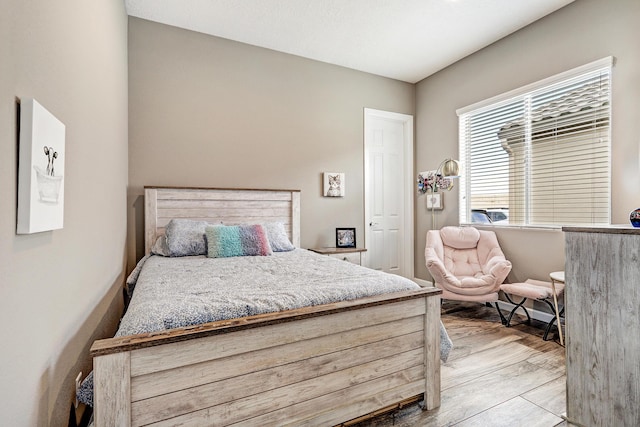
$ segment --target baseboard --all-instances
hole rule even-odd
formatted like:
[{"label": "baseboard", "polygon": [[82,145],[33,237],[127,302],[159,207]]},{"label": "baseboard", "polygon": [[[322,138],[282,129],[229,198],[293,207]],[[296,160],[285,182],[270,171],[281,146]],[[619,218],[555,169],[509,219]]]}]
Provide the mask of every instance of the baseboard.
[{"label": "baseboard", "polygon": [[[532,319],[548,323],[556,316],[554,314],[537,310],[531,308],[527,308],[527,312],[528,311]],[[497,302],[500,308],[500,309],[509,312],[515,307],[515,305],[501,300]],[[515,313],[525,316],[521,309]]]}]

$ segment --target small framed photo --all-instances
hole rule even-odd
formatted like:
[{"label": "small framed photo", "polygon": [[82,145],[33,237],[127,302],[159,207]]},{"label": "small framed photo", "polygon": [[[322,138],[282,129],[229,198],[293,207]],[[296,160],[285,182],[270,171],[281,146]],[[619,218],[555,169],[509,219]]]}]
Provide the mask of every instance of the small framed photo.
[{"label": "small framed photo", "polygon": [[356,248],[356,228],[336,228],[336,248]]},{"label": "small framed photo", "polygon": [[433,193],[427,193],[426,205],[428,209],[442,210],[443,208],[443,200],[442,193],[435,193],[431,192]]}]

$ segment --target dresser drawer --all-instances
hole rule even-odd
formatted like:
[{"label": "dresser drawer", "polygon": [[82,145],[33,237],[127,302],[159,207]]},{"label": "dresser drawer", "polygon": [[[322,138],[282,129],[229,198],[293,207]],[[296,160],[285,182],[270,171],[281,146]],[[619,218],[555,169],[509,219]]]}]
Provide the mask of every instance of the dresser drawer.
[{"label": "dresser drawer", "polygon": [[344,252],[346,253],[341,253],[331,254],[328,256],[338,259],[350,262],[359,265],[361,265],[361,252]]}]

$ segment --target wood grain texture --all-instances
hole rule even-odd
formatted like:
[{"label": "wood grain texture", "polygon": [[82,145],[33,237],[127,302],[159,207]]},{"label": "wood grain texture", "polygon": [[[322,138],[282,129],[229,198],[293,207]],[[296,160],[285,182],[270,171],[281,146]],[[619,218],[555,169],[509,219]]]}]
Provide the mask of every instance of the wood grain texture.
[{"label": "wood grain texture", "polygon": [[570,420],[588,426],[640,425],[640,332],[640,285],[640,233],[566,232],[566,262],[565,273],[567,353],[567,415]]},{"label": "wood grain texture", "polygon": [[96,426],[119,426],[126,427],[131,425],[130,371],[130,353],[126,352],[107,355],[94,360],[94,401],[98,403],[95,407],[94,414]]},{"label": "wood grain texture", "polygon": [[243,330],[176,343],[171,343],[161,346],[140,349],[131,355],[131,376],[137,376],[204,362],[210,360],[237,355],[272,347],[304,341],[319,337],[342,334],[342,332],[358,330],[370,326],[405,319],[397,325],[398,330],[393,334],[413,332],[420,321],[424,322],[423,317],[415,317],[424,315],[424,300],[411,300],[380,306],[364,307],[359,310],[354,310],[337,313],[331,316],[314,317],[297,321],[264,326],[258,330]]},{"label": "wood grain texture", "polygon": [[522,394],[522,397],[527,400],[553,414],[562,414],[566,412],[566,376],[564,375],[526,393]]},{"label": "wood grain texture", "polygon": [[353,300],[296,309],[282,312],[270,313],[234,319],[218,321],[190,327],[178,328],[157,332],[99,340],[93,343],[90,351],[92,356],[156,346],[185,341],[209,336],[226,334],[232,332],[262,327],[275,324],[292,322],[310,318],[317,317],[370,307],[378,306],[438,295],[442,292],[436,288],[424,288],[413,291],[398,292]]},{"label": "wood grain texture", "polygon": [[154,347],[143,348],[131,355],[131,369],[133,377],[150,373],[203,362],[215,358],[226,357],[280,345],[289,344],[314,338],[392,321],[403,319],[409,324],[416,321],[413,317],[423,315],[422,300],[412,300],[393,304],[368,307],[362,309],[337,313],[330,316],[314,317],[297,321],[263,326],[258,330],[239,330],[234,333],[228,333]]},{"label": "wood grain texture", "polygon": [[[402,360],[409,366],[415,365],[422,355],[423,343],[417,338],[413,342],[402,339],[391,339],[381,342],[370,344],[361,349],[351,349],[301,360],[291,363],[260,369],[256,369],[249,365],[246,374],[209,383],[185,388],[171,393],[161,394],[166,391],[156,383],[153,389],[156,390],[155,397],[134,401],[132,410],[134,418],[141,417],[162,419],[162,413],[176,414],[180,411],[187,412],[208,407],[293,384],[322,376],[326,376],[341,371],[374,362],[379,363],[380,359],[391,358]],[[287,349],[278,348],[271,350],[281,352]],[[189,402],[189,406],[184,405],[185,400]],[[224,389],[224,394],[218,391]],[[245,386],[251,384],[250,389]]]},{"label": "wood grain texture", "polygon": [[164,226],[167,224],[162,224],[161,230],[158,230],[157,215],[157,190],[153,189],[147,189],[145,192],[145,254],[150,253],[153,246],[154,245],[158,235],[164,235]]},{"label": "wood grain texture", "polygon": [[[233,330],[226,333],[99,356],[94,359],[125,355],[130,360],[129,379],[119,376],[110,380],[131,390],[124,405],[131,414],[131,425],[144,425],[157,422],[161,425],[225,425],[263,416],[267,425],[279,425],[283,420],[305,422],[289,407],[311,401],[316,402],[302,412],[312,425],[321,420],[347,421],[375,410],[423,393],[436,405],[439,401],[439,363],[433,363],[439,356],[437,343],[425,347],[425,339],[436,340],[439,333],[439,307],[437,295],[428,291],[417,293],[422,297],[403,299],[390,304],[366,304],[360,308],[307,318],[294,322],[275,323],[258,328]],[[430,323],[426,318],[436,322],[436,327],[425,329]],[[97,407],[105,407],[105,401],[97,401]],[[436,350],[435,356],[424,354]],[[319,402],[335,406],[319,406]],[[431,370],[429,378],[424,373]]]},{"label": "wood grain texture", "polygon": [[289,238],[296,248],[300,246],[300,190],[231,189],[163,187],[145,187],[145,251],[149,253],[157,238],[164,234],[164,229],[170,220],[176,218],[183,218],[217,223],[221,222],[227,225],[234,225],[251,222],[283,222]]},{"label": "wood grain texture", "polygon": [[626,234],[640,236],[640,228],[636,228],[629,225],[621,225],[617,226],[610,226],[604,227],[592,226],[588,227],[566,226],[561,229],[565,232],[580,232],[591,233],[614,234]]},{"label": "wood grain texture", "polygon": [[[240,375],[286,364],[293,365],[299,360],[308,360],[317,355],[336,353],[345,351],[349,354],[349,347],[374,346],[376,354],[385,355],[388,347],[403,349],[412,349],[425,345],[421,325],[422,319],[416,317],[413,329],[407,321],[402,320],[298,342],[254,351],[235,357],[225,357],[184,367],[137,376],[132,379],[131,392],[133,401],[142,400],[162,393],[168,393],[230,378],[234,375]],[[395,337],[400,330],[408,336]]]},{"label": "wood grain texture", "polygon": [[[280,409],[286,408],[297,402],[309,400],[379,378],[390,376],[409,368],[421,365],[423,355],[422,348],[363,363],[363,360],[350,367],[323,374],[304,369],[291,372],[285,366],[236,377],[221,384],[215,383],[142,401],[133,405],[132,416],[134,426],[144,425],[173,417],[177,423],[182,417],[186,420],[198,419],[209,425],[227,425]],[[352,397],[347,394],[343,396],[343,403]],[[323,408],[318,406],[317,410],[323,412]]]},{"label": "wood grain texture", "polygon": [[424,339],[426,350],[424,353],[425,381],[425,388],[424,405],[425,409],[430,410],[440,406],[441,374],[440,347],[440,341],[439,337],[440,331],[440,297],[425,299],[426,308],[425,306],[424,327],[425,339]]},{"label": "wood grain texture", "polygon": [[[473,353],[466,357],[446,363],[442,368],[443,375],[442,386],[443,390],[460,385],[480,376],[491,373],[516,363],[530,359],[532,355],[531,349],[517,342],[508,342],[503,345],[491,347],[481,352]],[[490,358],[494,362],[489,365],[482,362]]]},{"label": "wood grain texture", "polygon": [[547,427],[554,426],[562,422],[561,418],[518,396],[512,399],[491,408],[483,412],[479,415],[466,420],[456,425],[458,427],[483,427],[487,426],[496,427],[511,427],[519,425],[518,421],[522,419],[527,419],[526,427]]}]

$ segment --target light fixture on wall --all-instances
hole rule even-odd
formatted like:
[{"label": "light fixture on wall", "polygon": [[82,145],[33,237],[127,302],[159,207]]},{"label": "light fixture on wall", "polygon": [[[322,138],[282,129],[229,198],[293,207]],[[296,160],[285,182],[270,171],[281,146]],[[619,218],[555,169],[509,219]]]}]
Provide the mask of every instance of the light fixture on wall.
[{"label": "light fixture on wall", "polygon": [[460,177],[460,166],[458,161],[450,158],[443,160],[438,169],[442,176],[450,178],[456,178]]},{"label": "light fixture on wall", "polygon": [[453,179],[460,177],[460,165],[458,161],[450,158],[448,158],[441,162],[436,170],[420,172],[418,176],[418,190],[420,194],[431,193],[427,202],[427,206],[431,209],[432,215],[432,229],[435,229],[435,209],[443,209],[442,195],[438,193],[441,190],[451,190],[453,187]]}]

